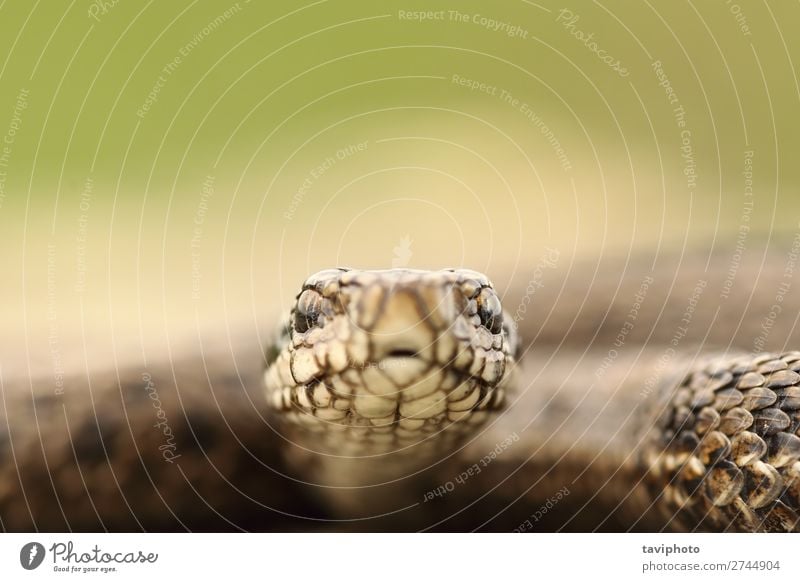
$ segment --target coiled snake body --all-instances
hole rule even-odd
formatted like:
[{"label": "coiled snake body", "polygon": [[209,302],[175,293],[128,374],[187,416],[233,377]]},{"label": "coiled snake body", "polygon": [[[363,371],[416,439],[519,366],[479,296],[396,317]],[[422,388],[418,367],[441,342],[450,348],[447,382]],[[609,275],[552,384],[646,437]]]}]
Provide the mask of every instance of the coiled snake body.
[{"label": "coiled snake body", "polygon": [[[5,530],[257,529],[372,530],[653,530],[796,531],[800,512],[800,352],[788,351],[800,302],[789,290],[778,295],[782,317],[769,318],[776,287],[786,275],[785,258],[772,251],[738,268],[758,275],[731,284],[730,269],[719,268],[720,258],[687,266],[679,256],[628,263],[622,271],[595,264],[593,277],[557,272],[542,292],[506,293],[504,314],[498,291],[483,274],[465,270],[322,271],[306,281],[278,338],[264,353],[258,341],[244,340],[232,349],[192,351],[169,361],[69,378],[57,395],[45,381],[3,378],[0,414],[0,523]],[[508,305],[537,306],[522,318]],[[773,352],[749,349],[753,343],[781,348]]]}]

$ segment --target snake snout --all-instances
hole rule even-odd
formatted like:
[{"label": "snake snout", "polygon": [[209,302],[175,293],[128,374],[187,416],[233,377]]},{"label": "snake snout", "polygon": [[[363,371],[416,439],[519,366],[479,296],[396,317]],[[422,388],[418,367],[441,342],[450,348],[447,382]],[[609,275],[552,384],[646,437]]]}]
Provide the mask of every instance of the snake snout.
[{"label": "snake snout", "polygon": [[313,445],[331,453],[357,454],[407,450],[421,456],[411,445],[424,442],[434,449],[470,433],[502,404],[515,344],[503,324],[502,309],[496,293],[486,277],[470,270],[419,271],[400,269],[387,271],[328,270],[308,278],[297,298],[282,347],[265,372],[265,382],[270,402],[290,424],[303,428],[309,435],[328,435],[325,439],[314,438]]},{"label": "snake snout", "polygon": [[377,316],[373,324],[368,330],[372,347],[372,357],[376,361],[389,357],[416,357],[431,361],[433,354],[433,345],[436,337],[433,329],[425,317],[424,311],[420,309],[419,291],[411,288],[399,288],[386,293],[384,308]]}]

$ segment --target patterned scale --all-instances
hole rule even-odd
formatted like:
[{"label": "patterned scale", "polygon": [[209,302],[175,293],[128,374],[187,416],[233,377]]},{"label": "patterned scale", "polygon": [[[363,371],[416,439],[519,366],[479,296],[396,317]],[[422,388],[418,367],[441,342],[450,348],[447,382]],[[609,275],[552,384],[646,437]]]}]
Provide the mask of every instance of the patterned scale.
[{"label": "patterned scale", "polygon": [[649,469],[647,481],[656,504],[673,527],[677,525],[687,530],[706,529],[734,531],[798,531],[800,519],[800,420],[800,351],[779,354],[749,355],[713,361],[692,372],[677,390],[645,450],[644,463]]}]

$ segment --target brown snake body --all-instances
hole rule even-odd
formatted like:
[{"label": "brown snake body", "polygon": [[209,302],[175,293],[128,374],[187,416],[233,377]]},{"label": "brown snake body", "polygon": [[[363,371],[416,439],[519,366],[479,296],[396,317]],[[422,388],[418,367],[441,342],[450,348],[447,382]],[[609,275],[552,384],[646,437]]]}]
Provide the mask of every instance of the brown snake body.
[{"label": "brown snake body", "polygon": [[[730,253],[688,258],[678,254],[568,264],[548,272],[542,286],[526,286],[524,272],[505,294],[503,284],[496,287],[507,315],[519,324],[520,360],[514,387],[506,391],[505,406],[443,444],[433,428],[430,450],[387,468],[386,457],[398,448],[395,430],[403,419],[424,419],[425,413],[389,403],[386,435],[374,441],[390,443],[374,456],[371,446],[359,452],[356,432],[349,460],[337,458],[336,438],[314,451],[302,420],[287,422],[279,407],[290,409],[305,396],[292,395],[284,402],[263,389],[265,357],[257,337],[211,351],[187,344],[174,359],[67,378],[63,394],[54,394],[51,380],[3,376],[0,421],[0,524],[4,530],[387,530],[696,530],[791,531],[797,527],[800,464],[800,382],[795,323],[800,311],[800,291],[792,284],[793,262],[785,247],[766,252],[746,254],[732,271]],[[444,423],[455,420],[458,406],[437,413]],[[498,404],[488,392],[478,392],[477,401]],[[415,443],[413,427],[426,425],[409,421],[408,442]]]}]

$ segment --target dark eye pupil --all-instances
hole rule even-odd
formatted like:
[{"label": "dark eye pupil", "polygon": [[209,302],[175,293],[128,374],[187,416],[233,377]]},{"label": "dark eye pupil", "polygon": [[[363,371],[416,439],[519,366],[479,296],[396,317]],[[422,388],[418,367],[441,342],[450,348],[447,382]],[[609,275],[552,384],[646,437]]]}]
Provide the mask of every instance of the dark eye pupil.
[{"label": "dark eye pupil", "polygon": [[297,332],[304,333],[313,327],[317,325],[320,317],[320,296],[311,290],[305,290],[298,299],[297,306],[294,315],[294,327]]},{"label": "dark eye pupil", "polygon": [[298,310],[295,314],[294,323],[295,330],[301,333],[305,333],[311,328],[316,325],[319,314],[315,312],[304,314]]},{"label": "dark eye pupil", "polygon": [[503,323],[502,310],[499,300],[495,294],[484,290],[479,297],[478,306],[478,312],[482,325],[492,333],[496,334],[501,332]]}]

